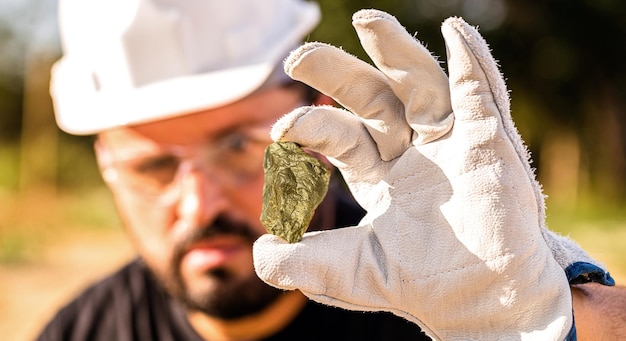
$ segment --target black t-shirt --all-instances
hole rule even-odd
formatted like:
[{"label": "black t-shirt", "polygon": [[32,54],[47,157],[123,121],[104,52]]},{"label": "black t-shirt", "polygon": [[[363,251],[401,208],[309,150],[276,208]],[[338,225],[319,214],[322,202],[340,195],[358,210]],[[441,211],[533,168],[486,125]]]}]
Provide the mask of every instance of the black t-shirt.
[{"label": "black t-shirt", "polygon": [[[102,340],[184,340],[193,341],[202,339],[191,327],[180,304],[163,292],[139,259],[126,266],[118,272],[90,288],[58,313],[39,337],[39,341],[58,340],[76,341],[81,340],[97,341]],[[403,319],[387,313],[368,313],[344,310],[309,301],[303,310],[289,326],[266,340],[429,340],[417,326]]]},{"label": "black t-shirt", "polygon": [[[89,288],[72,302],[61,310],[45,328],[37,340],[44,341],[55,340],[78,341],[86,340],[93,341],[104,340],[109,341],[142,340],[180,340],[193,341],[202,339],[193,329],[186,318],[184,308],[176,301],[164,292],[141,260],[135,260],[114,274]],[[296,318],[285,329],[265,340],[430,340],[416,325],[389,313],[368,313],[345,310],[320,304],[310,301]],[[361,209],[343,198],[337,200],[335,226],[347,226],[356,223],[363,213]]]}]

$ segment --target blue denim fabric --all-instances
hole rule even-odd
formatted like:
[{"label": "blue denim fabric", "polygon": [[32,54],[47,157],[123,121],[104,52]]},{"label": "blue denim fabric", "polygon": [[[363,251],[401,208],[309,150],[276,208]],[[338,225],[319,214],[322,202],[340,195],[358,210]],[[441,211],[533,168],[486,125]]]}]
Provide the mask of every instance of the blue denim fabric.
[{"label": "blue denim fabric", "polygon": [[565,270],[567,278],[570,284],[581,284],[590,282],[594,282],[609,286],[614,286],[615,282],[609,273],[603,269],[595,265],[585,262],[576,262],[569,265]]},{"label": "blue denim fabric", "polygon": [[[570,284],[581,284],[591,282],[595,282],[609,286],[614,286],[615,282],[609,273],[609,272],[595,265],[585,262],[576,262],[569,265],[565,270],[567,278]],[[576,329],[574,320],[572,327],[564,341],[577,341]]]},{"label": "blue denim fabric", "polygon": [[577,337],[575,325],[575,321],[573,321],[572,326],[568,334],[564,340],[565,341],[577,341]]}]

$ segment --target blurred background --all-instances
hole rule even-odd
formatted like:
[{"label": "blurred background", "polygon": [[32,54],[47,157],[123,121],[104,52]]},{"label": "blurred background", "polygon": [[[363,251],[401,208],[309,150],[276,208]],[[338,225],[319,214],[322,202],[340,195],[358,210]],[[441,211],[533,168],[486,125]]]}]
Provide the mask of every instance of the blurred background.
[{"label": "blurred background", "polygon": [[[439,30],[440,23],[449,16],[462,16],[470,23],[479,27],[500,63],[512,96],[512,115],[533,156],[534,166],[548,196],[548,226],[575,239],[594,256],[607,264],[619,284],[626,280],[626,251],[623,245],[626,240],[626,148],[626,2],[619,0],[416,0],[358,1],[320,0],[324,17],[320,26],[308,40],[330,42],[366,60],[350,24],[351,13],[361,8],[377,8],[392,13],[445,64],[445,50]],[[84,287],[132,257],[133,253],[125,238],[109,194],[99,177],[93,156],[91,137],[73,137],[58,130],[55,124],[48,89],[50,67],[61,54],[56,25],[56,0],[0,0],[0,333],[6,340],[30,340],[59,307]]]}]

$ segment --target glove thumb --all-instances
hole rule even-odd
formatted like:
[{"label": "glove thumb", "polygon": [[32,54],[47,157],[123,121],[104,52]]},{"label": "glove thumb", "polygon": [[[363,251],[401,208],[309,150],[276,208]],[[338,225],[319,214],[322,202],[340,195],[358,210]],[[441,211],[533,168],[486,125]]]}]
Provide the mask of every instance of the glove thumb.
[{"label": "glove thumb", "polygon": [[300,272],[300,268],[307,268],[306,264],[301,263],[301,259],[305,261],[310,260],[306,255],[308,247],[304,244],[296,243],[292,244],[287,242],[280,237],[269,234],[265,234],[256,241],[253,246],[253,255],[255,271],[259,277],[268,284],[281,289],[292,290],[298,288],[300,283],[300,279],[304,274]]},{"label": "glove thumb", "polygon": [[[257,275],[268,284],[278,288],[289,290],[298,289],[310,298],[322,303],[334,305],[348,309],[371,310],[384,310],[388,304],[383,297],[371,297],[372,286],[384,282],[381,278],[374,278],[387,271],[371,271],[374,267],[380,269],[381,264],[375,249],[363,246],[370,230],[366,227],[349,227],[335,230],[306,233],[299,243],[290,244],[279,237],[267,234],[260,237],[254,244],[253,249],[254,265]],[[371,269],[364,274],[362,269]],[[358,278],[363,276],[368,278]]]}]

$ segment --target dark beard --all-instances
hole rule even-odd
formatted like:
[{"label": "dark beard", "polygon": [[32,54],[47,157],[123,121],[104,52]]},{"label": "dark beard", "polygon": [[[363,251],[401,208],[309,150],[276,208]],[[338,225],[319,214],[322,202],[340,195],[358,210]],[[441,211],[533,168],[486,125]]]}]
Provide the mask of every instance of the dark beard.
[{"label": "dark beard", "polygon": [[213,269],[205,273],[206,277],[211,283],[211,289],[200,292],[191,292],[184,281],[180,269],[180,264],[190,245],[202,240],[221,235],[234,235],[249,240],[251,245],[259,237],[252,228],[244,224],[235,222],[223,216],[219,216],[210,226],[203,228],[191,228],[186,236],[176,244],[171,262],[165,274],[157,274],[157,278],[170,294],[185,305],[189,310],[198,311],[214,317],[225,319],[235,319],[259,312],[276,300],[283,291],[266,284],[254,274],[243,280],[237,279],[226,269],[222,268]]},{"label": "dark beard", "polygon": [[[183,296],[178,297],[185,305],[189,310],[199,311],[211,316],[227,320],[231,319],[235,319],[257,313],[261,311],[278,298],[284,292],[262,282],[256,275],[252,275],[244,281],[236,281],[229,282],[230,275],[223,270],[217,269],[209,274],[213,279],[220,282],[210,294],[194,294],[186,290]],[[179,277],[179,284],[183,284]]]}]

